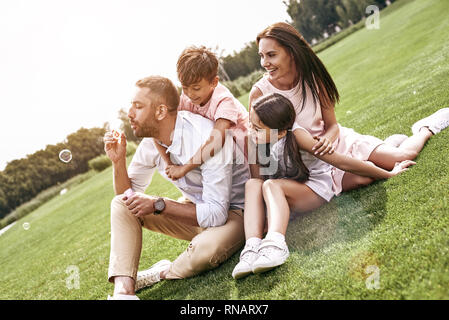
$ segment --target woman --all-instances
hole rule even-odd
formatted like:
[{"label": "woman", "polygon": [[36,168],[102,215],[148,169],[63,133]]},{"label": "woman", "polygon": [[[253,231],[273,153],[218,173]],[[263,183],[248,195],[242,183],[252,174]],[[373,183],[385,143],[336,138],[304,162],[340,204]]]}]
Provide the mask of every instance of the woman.
[{"label": "woman", "polygon": [[[384,141],[372,136],[358,134],[352,129],[342,127],[337,123],[334,108],[339,99],[339,94],[334,82],[323,64],[297,30],[287,23],[275,23],[264,30],[256,37],[262,66],[268,72],[253,87],[250,93],[250,110],[253,101],[263,95],[274,93],[279,93],[290,99],[296,110],[296,123],[310,132],[317,141],[314,147],[315,154],[331,154],[335,151],[362,160],[371,162],[378,166],[387,170],[391,170],[397,162],[415,159],[431,136],[438,133],[449,125],[449,108],[441,109],[434,114],[415,123],[412,128],[413,135],[409,137],[402,135],[393,135]],[[326,184],[332,183],[335,194],[371,183],[373,179],[348,172],[333,167],[331,177],[322,176]],[[299,134],[299,130],[294,130],[295,136]]]}]

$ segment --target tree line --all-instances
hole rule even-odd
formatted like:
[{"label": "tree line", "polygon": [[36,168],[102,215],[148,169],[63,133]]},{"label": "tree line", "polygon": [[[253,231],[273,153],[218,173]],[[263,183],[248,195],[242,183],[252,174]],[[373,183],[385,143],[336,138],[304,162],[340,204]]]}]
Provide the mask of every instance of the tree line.
[{"label": "tree line", "polygon": [[[366,8],[371,5],[377,6],[380,10],[396,0],[284,0],[287,12],[291,19],[290,23],[300,32],[308,43],[313,45],[334,34],[358,22],[362,19],[370,14],[366,12]],[[261,69],[256,41],[255,40],[246,44],[244,48],[238,52],[222,57],[221,62],[220,77],[224,80],[231,81]]]},{"label": "tree line", "polygon": [[[36,152],[24,158],[12,161],[8,163],[4,170],[0,172],[0,218],[4,217],[10,212],[20,205],[30,200],[40,192],[52,186],[65,181],[81,173],[88,171],[88,161],[104,152],[103,137],[106,131],[106,123],[104,128],[94,128],[88,129],[82,128],[75,132],[67,136],[64,142],[53,145],[47,145],[45,149]],[[70,161],[66,163],[60,160],[59,156],[60,152],[65,149],[70,150],[72,157]]]}]

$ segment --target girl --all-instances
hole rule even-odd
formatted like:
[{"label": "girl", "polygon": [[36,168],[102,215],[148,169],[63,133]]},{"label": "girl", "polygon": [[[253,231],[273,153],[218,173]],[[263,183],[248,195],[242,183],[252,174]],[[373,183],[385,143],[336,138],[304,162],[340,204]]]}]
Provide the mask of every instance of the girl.
[{"label": "girl", "polygon": [[[275,93],[260,98],[255,101],[250,112],[250,139],[257,145],[258,149],[269,141],[278,140],[269,146],[270,162],[277,162],[277,170],[263,175],[259,175],[248,180],[245,186],[245,208],[244,223],[246,244],[240,255],[240,261],[233,271],[232,276],[237,279],[247,275],[252,272],[256,273],[265,271],[283,264],[290,254],[285,241],[285,235],[289,219],[290,210],[297,212],[304,212],[316,209],[333,197],[332,185],[327,185],[318,177],[329,172],[333,166],[351,173],[376,179],[385,179],[399,174],[415,163],[409,160],[396,164],[390,172],[367,162],[348,157],[337,152],[313,155],[314,138],[309,132],[295,123],[295,110],[290,100],[279,94]],[[265,239],[261,240],[266,223],[268,227],[268,232]],[[294,136],[292,128],[299,132]]]},{"label": "girl", "polygon": [[[354,130],[340,126],[337,122],[333,106],[339,101],[339,94],[334,82],[323,64],[297,30],[287,23],[275,23],[264,30],[256,37],[262,66],[268,73],[254,85],[250,93],[250,108],[253,101],[259,97],[271,93],[279,93],[290,99],[296,111],[296,124],[305,129],[315,138],[316,142],[313,147],[314,154],[331,154],[335,151],[360,160],[367,160],[384,169],[391,170],[397,162],[415,159],[427,141],[432,135],[436,134],[449,125],[449,108],[442,109],[430,116],[415,123],[412,128],[413,135],[409,138],[405,135],[393,135],[384,141],[372,136],[358,134]],[[349,172],[345,172],[337,168],[332,168],[332,181],[336,195],[343,191],[352,189],[371,183],[374,179]],[[295,130],[296,139],[301,139],[302,131]]]}]

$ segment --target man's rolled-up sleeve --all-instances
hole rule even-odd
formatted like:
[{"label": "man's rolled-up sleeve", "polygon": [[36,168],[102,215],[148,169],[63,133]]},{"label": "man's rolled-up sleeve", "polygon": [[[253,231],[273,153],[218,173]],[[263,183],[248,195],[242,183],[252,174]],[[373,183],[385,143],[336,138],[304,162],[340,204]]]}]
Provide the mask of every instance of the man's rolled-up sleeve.
[{"label": "man's rolled-up sleeve", "polygon": [[148,138],[144,138],[141,142],[138,147],[134,156],[128,168],[128,175],[131,182],[132,188],[135,192],[139,192],[144,193],[147,188],[151,182],[154,173],[156,169],[155,161],[158,156],[158,152],[156,148],[153,143],[152,139]]}]

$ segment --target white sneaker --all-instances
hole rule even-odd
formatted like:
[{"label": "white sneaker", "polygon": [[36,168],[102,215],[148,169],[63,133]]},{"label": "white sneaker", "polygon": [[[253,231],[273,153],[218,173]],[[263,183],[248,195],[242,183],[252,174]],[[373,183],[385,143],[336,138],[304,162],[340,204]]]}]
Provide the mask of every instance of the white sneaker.
[{"label": "white sneaker", "polygon": [[130,295],[120,294],[116,294],[112,296],[108,296],[107,300],[141,300],[135,295]]},{"label": "white sneaker", "polygon": [[449,108],[442,108],[431,115],[418,121],[412,126],[412,130],[413,134],[417,134],[422,127],[428,127],[431,132],[435,135],[445,128],[449,126]]},{"label": "white sneaker", "polygon": [[252,264],[252,271],[255,273],[259,273],[267,271],[282,264],[286,261],[289,256],[289,251],[287,246],[285,242],[279,243],[270,239],[263,239],[258,252],[259,256],[256,261]]},{"label": "white sneaker", "polygon": [[401,134],[393,134],[385,139],[384,141],[385,143],[395,147],[397,147],[401,145],[403,141],[407,139],[408,137],[407,135]]},{"label": "white sneaker", "polygon": [[168,260],[161,260],[152,266],[148,269],[137,273],[137,278],[135,286],[135,291],[137,291],[141,289],[152,285],[160,281],[160,272],[165,270],[169,268],[171,264],[172,263]]},{"label": "white sneaker", "polygon": [[240,261],[235,267],[232,273],[232,277],[235,279],[239,279],[244,277],[251,273],[252,273],[252,265],[254,261],[258,258],[258,250],[259,246],[257,245],[251,245],[253,246],[246,244],[240,255]]}]

